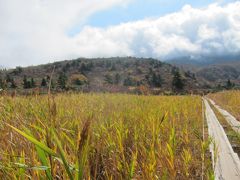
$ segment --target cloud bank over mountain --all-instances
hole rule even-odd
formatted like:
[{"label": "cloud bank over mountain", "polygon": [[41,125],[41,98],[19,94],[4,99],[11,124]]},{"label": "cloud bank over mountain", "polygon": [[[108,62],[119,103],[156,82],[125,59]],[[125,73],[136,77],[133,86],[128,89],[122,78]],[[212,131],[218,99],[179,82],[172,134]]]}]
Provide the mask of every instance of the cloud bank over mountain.
[{"label": "cloud bank over mountain", "polygon": [[[123,56],[151,57],[163,59],[170,59],[185,56],[189,56],[194,59],[200,56],[234,56],[240,54],[240,2],[235,2],[224,5],[212,4],[203,9],[199,9],[193,8],[189,5],[185,5],[180,11],[160,17],[150,18],[103,28],[87,26],[87,18],[96,12],[115,6],[126,6],[131,1],[119,0],[103,0],[100,5],[97,0],[89,1],[83,1],[72,0],[68,2],[63,0],[54,0],[50,1],[40,0],[28,1],[23,4],[19,0],[0,1],[0,19],[1,23],[0,34],[0,58],[1,64],[8,66],[37,64],[55,60],[69,59],[79,57],[100,57]],[[73,36],[69,36],[69,31],[74,25],[82,23],[83,27],[80,32]]]},{"label": "cloud bank over mountain", "polygon": [[195,9],[188,5],[184,6],[181,11],[163,17],[151,19],[147,19],[135,22],[128,23],[106,28],[106,29],[90,27],[86,27],[75,37],[76,43],[83,53],[84,51],[86,56],[90,56],[93,54],[96,56],[109,56],[124,55],[141,56],[154,57],[166,59],[174,58],[184,56],[198,56],[203,55],[210,56],[233,55],[240,52],[240,2],[235,2],[222,7],[216,4],[211,5],[205,9]]}]

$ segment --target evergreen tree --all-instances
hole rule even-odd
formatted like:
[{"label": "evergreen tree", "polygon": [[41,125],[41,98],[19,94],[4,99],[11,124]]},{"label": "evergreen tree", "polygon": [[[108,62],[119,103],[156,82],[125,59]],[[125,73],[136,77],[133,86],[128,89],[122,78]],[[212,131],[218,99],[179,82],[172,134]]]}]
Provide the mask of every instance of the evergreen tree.
[{"label": "evergreen tree", "polygon": [[87,65],[87,68],[89,72],[94,66],[93,62],[89,62]]},{"label": "evergreen tree", "polygon": [[153,73],[152,77],[151,82],[153,85],[153,86],[157,87],[161,87],[162,83],[162,79],[160,75],[160,74]]},{"label": "evergreen tree", "polygon": [[0,76],[0,89],[5,89],[6,88],[6,84],[5,80],[3,80]]},{"label": "evergreen tree", "polygon": [[36,84],[33,78],[31,78],[31,83],[30,88],[32,88],[36,87]]},{"label": "evergreen tree", "polygon": [[226,89],[231,89],[235,86],[234,82],[233,84],[229,78],[228,81],[226,83]]},{"label": "evergreen tree", "polygon": [[172,82],[172,86],[174,91],[177,90],[182,90],[184,88],[184,84],[180,73],[178,72],[180,71],[176,71],[174,74]]},{"label": "evergreen tree", "polygon": [[106,76],[105,74],[105,81],[110,84],[113,84],[113,79],[111,75],[107,74]]},{"label": "evergreen tree", "polygon": [[136,86],[136,81],[129,76],[127,76],[127,77],[124,81],[124,83],[123,81],[124,86]]},{"label": "evergreen tree", "polygon": [[80,72],[82,72],[82,73],[88,70],[88,69],[85,63],[82,63],[80,67]]},{"label": "evergreen tree", "polygon": [[115,63],[112,63],[112,65],[110,69],[110,71],[115,71],[116,69]]},{"label": "evergreen tree", "polygon": [[17,68],[13,70],[13,74],[16,75],[18,75],[22,73],[23,71],[23,69],[19,66],[17,67],[15,67]]},{"label": "evergreen tree", "polygon": [[62,72],[59,76],[58,81],[58,86],[62,89],[66,89],[67,80],[67,76],[63,73]]},{"label": "evergreen tree", "polygon": [[151,72],[145,76],[146,80],[147,80],[149,85],[155,87],[161,87],[162,85],[162,79],[160,74],[156,74],[155,72]]},{"label": "evergreen tree", "polygon": [[116,73],[115,75],[114,82],[115,84],[119,84],[121,79],[120,75],[118,74],[120,73]]},{"label": "evergreen tree", "polygon": [[23,81],[23,85],[24,89],[27,89],[32,88],[36,86],[35,83],[34,79],[32,77],[31,80],[28,80],[26,75],[24,75]]},{"label": "evergreen tree", "polygon": [[47,77],[47,82],[49,83],[50,82],[50,78],[51,78],[48,74]]},{"label": "evergreen tree", "polygon": [[80,86],[84,84],[83,80],[82,82],[78,77],[74,82],[74,84]]},{"label": "evergreen tree", "polygon": [[29,84],[26,76],[25,74],[23,80],[23,85],[24,89],[25,89],[29,88]]},{"label": "evergreen tree", "polygon": [[54,81],[52,79],[51,82],[51,89],[54,89],[55,87],[56,86]]},{"label": "evergreen tree", "polygon": [[3,81],[1,77],[0,78],[0,89],[3,89]]},{"label": "evergreen tree", "polygon": [[10,75],[8,73],[6,76],[6,82],[9,83],[13,80],[12,79]]},{"label": "evergreen tree", "polygon": [[55,88],[56,85],[54,81],[53,82],[53,78],[52,80],[51,77],[48,75],[47,74],[46,81],[46,85],[50,85],[50,80],[51,78],[51,89]]},{"label": "evergreen tree", "polygon": [[11,88],[15,89],[16,87],[17,89],[17,86],[14,80],[15,79],[11,79]]},{"label": "evergreen tree", "polygon": [[43,87],[47,86],[47,80],[44,78],[43,77],[41,84],[42,88]]}]

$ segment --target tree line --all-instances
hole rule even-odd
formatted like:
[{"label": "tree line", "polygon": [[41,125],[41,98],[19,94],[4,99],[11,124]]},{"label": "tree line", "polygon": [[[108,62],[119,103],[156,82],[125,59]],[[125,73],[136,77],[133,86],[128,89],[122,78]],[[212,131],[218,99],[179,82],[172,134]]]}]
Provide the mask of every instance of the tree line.
[{"label": "tree line", "polygon": [[[144,84],[140,81],[137,81],[129,75],[124,79],[123,78],[123,81],[119,73],[117,73],[113,76],[109,75],[110,74],[105,75],[105,82],[106,82],[110,84],[114,84],[118,85],[121,81],[122,80],[124,86],[138,86]],[[40,86],[41,87],[46,87],[49,85],[50,81],[50,77],[48,76],[42,78],[41,83],[37,84],[34,78],[32,77],[27,77],[25,74],[22,81],[22,88],[27,89],[35,88]],[[146,75],[146,79],[148,84],[152,87],[161,87],[163,82],[163,81],[160,74],[154,72],[150,72],[149,75]],[[3,89],[12,88],[14,89],[18,87],[18,86],[14,79],[10,75],[6,75],[6,77],[4,78],[0,77],[0,88]],[[172,85],[175,91],[176,90],[182,90],[184,86],[184,83],[182,79],[181,75],[178,71],[173,75]],[[68,77],[67,76],[63,71],[62,73],[60,73],[57,79],[57,87],[63,90],[67,88]],[[74,81],[76,85],[80,85],[85,84],[78,79]],[[51,79],[51,87],[53,88],[55,87],[55,83]]]},{"label": "tree line", "polygon": [[[43,77],[40,84],[37,84],[34,78],[32,77],[27,77],[25,74],[20,85],[16,83],[14,79],[10,75],[6,75],[6,78],[0,77],[0,89],[6,89],[10,88],[14,89],[22,87],[24,89],[28,89],[35,88],[40,86],[41,87],[46,87],[49,85],[50,81],[50,76]],[[67,80],[67,76],[63,73],[61,73],[58,78],[57,83],[57,84],[59,88],[64,89],[66,88]],[[55,84],[52,79],[51,82],[51,87],[54,88],[55,86]]]}]

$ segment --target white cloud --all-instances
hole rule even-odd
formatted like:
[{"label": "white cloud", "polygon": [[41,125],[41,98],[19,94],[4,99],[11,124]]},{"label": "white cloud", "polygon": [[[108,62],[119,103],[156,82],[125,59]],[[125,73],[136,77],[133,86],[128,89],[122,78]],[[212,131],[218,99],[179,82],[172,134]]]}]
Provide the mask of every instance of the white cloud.
[{"label": "white cloud", "polygon": [[174,13],[158,18],[151,18],[122,24],[105,28],[101,28],[86,26],[77,34],[73,37],[69,37],[67,31],[76,24],[83,23],[92,13],[117,5],[125,5],[131,0],[101,0],[101,5],[99,0],[73,0],[69,1],[61,0],[25,0],[26,4],[22,4],[19,0],[0,0],[0,20],[1,24],[0,33],[0,64],[4,64],[13,66],[42,63],[48,62],[49,60],[66,59],[81,57],[137,56],[153,57],[166,59],[180,56],[215,55],[231,55],[236,53],[240,53],[240,2],[236,2],[223,6],[217,4],[213,4],[204,9],[197,9],[193,8],[189,5],[184,6],[179,12]]},{"label": "white cloud", "polygon": [[206,25],[208,24],[203,24],[199,26],[198,33],[199,39],[203,41],[204,40],[214,39],[215,38],[219,36],[219,34],[217,30],[213,28],[210,28]]},{"label": "white cloud", "polygon": [[67,36],[67,32],[74,26],[84,22],[92,13],[116,6],[124,6],[132,0],[26,0],[22,1],[16,0],[0,0],[0,64],[8,66],[37,64],[49,62],[49,60],[69,58],[79,55],[79,52],[76,48],[74,52],[74,44],[75,40]]},{"label": "white cloud", "polygon": [[[240,2],[235,2],[222,7],[217,4],[213,4],[204,9],[195,9],[188,5],[184,6],[181,11],[158,18],[154,19],[147,19],[135,22],[128,23],[103,29],[101,28],[88,27],[84,29],[75,38],[80,41],[77,47],[83,56],[91,57],[94,56],[115,56],[120,55],[143,56],[148,56],[166,59],[167,58],[173,58],[181,56],[185,56],[208,55],[212,56],[217,55],[232,55],[235,53],[240,53]],[[92,50],[87,51],[88,47]]]}]

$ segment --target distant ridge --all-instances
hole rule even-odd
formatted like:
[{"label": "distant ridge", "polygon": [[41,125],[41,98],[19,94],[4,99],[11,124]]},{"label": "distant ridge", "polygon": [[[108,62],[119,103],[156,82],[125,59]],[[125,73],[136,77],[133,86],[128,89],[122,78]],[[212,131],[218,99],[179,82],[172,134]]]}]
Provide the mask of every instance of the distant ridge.
[{"label": "distant ridge", "polygon": [[[13,79],[18,89],[23,89],[23,81],[31,81],[32,78],[34,82],[34,87],[42,87],[42,84],[47,84],[50,76],[54,68],[53,83],[57,91],[62,89],[77,90],[91,92],[136,92],[144,90],[150,91],[157,94],[161,93],[170,92],[174,89],[172,89],[173,78],[175,73],[179,72],[183,82],[184,82],[184,89],[181,89],[182,92],[190,92],[201,89],[204,86],[196,79],[194,74],[181,70],[174,65],[151,58],[120,57],[114,57],[112,58],[96,58],[90,59],[84,58],[80,58],[72,60],[67,60],[35,66],[23,67],[17,67],[14,69],[10,69],[3,73],[2,78],[8,77],[9,80]],[[63,87],[59,87],[59,81],[66,81]],[[11,89],[11,84],[8,85]]]},{"label": "distant ridge", "polygon": [[201,55],[195,56],[184,56],[176,58],[174,58],[166,60],[166,62],[177,65],[187,65],[199,67],[211,65],[216,64],[220,64],[224,63],[235,62],[240,61],[240,53],[238,53],[234,55],[222,55],[216,56],[218,55],[212,56],[199,56]]},{"label": "distant ridge", "polygon": [[[0,79],[4,79],[9,83],[7,87],[11,88],[16,86],[19,90],[25,89],[23,83],[24,79],[29,83],[30,89],[34,87],[45,89],[49,81],[51,74],[54,68],[53,83],[55,91],[70,90],[74,90],[88,92],[132,92],[137,93],[140,91],[149,91],[153,94],[166,93],[171,93],[174,91],[173,86],[173,78],[175,73],[179,72],[182,80],[184,83],[184,88],[179,92],[188,93],[196,92],[199,93],[225,89],[230,88],[240,88],[240,61],[215,61],[214,63],[206,65],[206,64],[193,63],[189,58],[184,61],[184,57],[177,63],[160,61],[156,59],[150,58],[122,57],[114,57],[110,58],[94,58],[90,59],[86,58],[81,58],[70,60],[59,61],[52,63],[26,67],[18,67],[0,72]],[[59,87],[59,81],[66,81],[63,87]],[[32,82],[35,86],[30,86]],[[14,84],[10,83],[14,80]]]},{"label": "distant ridge", "polygon": [[[187,57],[185,61],[184,58],[176,60],[169,61],[169,63],[178,67],[186,71],[190,70],[191,71],[196,74],[196,77],[201,81],[205,82],[205,84],[209,84],[209,86],[221,86],[225,85],[228,80],[233,81],[231,82],[235,83],[236,87],[240,87],[240,57],[236,56],[232,57],[229,57],[225,59],[218,59],[220,60],[214,59],[205,59],[205,61],[197,61],[191,60]],[[225,57],[220,57],[223,58]]]}]

